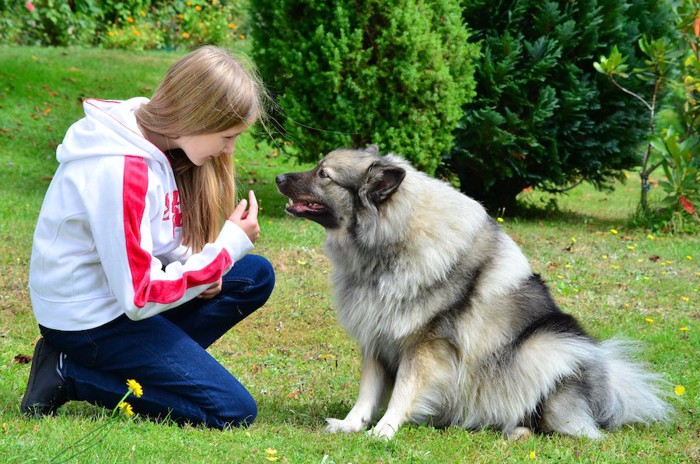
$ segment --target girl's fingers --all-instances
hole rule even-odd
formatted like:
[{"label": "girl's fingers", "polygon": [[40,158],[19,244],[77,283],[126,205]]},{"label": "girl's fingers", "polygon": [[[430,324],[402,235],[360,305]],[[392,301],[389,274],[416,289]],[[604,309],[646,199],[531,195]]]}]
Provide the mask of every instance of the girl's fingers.
[{"label": "girl's fingers", "polygon": [[257,218],[258,214],[258,204],[257,199],[253,190],[249,190],[249,200],[250,206],[248,210],[248,217],[253,218]]}]

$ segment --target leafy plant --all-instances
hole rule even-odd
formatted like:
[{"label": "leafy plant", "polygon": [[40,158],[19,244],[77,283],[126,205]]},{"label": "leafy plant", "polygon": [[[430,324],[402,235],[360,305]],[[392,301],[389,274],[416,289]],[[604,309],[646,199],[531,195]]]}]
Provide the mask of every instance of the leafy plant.
[{"label": "leafy plant", "polygon": [[663,136],[653,136],[650,143],[663,157],[662,165],[666,180],[658,182],[667,195],[662,204],[671,210],[672,214],[671,229],[678,231],[686,231],[686,213],[690,216],[691,220],[698,221],[700,218],[695,206],[700,199],[700,173],[698,169],[697,158],[698,149],[700,149],[700,138],[696,135],[680,140],[680,136],[671,129]]},{"label": "leafy plant", "polygon": [[[699,198],[700,176],[698,169],[700,162],[700,102],[698,98],[700,93],[700,6],[694,0],[684,0],[674,11],[676,16],[675,29],[676,36],[651,39],[644,37],[638,41],[639,49],[645,57],[642,67],[630,70],[625,63],[627,59],[614,45],[609,56],[601,56],[600,61],[593,64],[595,69],[608,77],[615,87],[643,104],[648,111],[649,119],[647,131],[649,140],[644,149],[640,170],[641,188],[639,210],[642,218],[649,218],[654,214],[649,206],[648,193],[651,188],[650,175],[661,166],[667,179],[659,183],[667,195],[662,202],[670,214],[671,219],[664,219],[661,213],[659,222],[670,230],[682,231],[687,229],[684,212],[697,221],[695,206]],[[619,83],[618,78],[625,79],[632,75],[645,82],[650,89],[650,96],[646,98]],[[658,111],[659,105],[664,105],[663,111]]]}]

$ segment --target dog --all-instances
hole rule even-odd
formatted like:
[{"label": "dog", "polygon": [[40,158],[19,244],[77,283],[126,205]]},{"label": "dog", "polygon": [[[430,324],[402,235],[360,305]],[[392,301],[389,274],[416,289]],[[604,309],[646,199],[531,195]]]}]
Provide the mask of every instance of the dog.
[{"label": "dog", "polygon": [[393,154],[380,156],[375,145],[360,150],[340,149],[331,152],[311,171],[280,174],[275,178],[279,192],[289,198],[285,211],[294,216],[315,221],[326,229],[324,249],[333,264],[331,279],[339,322],[360,344],[362,359],[358,399],[344,419],[327,418],[327,432],[356,432],[366,430],[385,407],[385,413],[368,433],[380,438],[391,439],[403,424],[410,422],[438,427],[459,426],[469,430],[498,429],[510,440],[518,440],[536,432],[595,438],[626,423],[664,421],[669,414],[663,378],[632,359],[634,343],[617,339],[599,341],[587,334],[575,318],[559,309],[542,279],[532,271],[523,252],[478,203],[447,184],[415,169],[407,160]]}]

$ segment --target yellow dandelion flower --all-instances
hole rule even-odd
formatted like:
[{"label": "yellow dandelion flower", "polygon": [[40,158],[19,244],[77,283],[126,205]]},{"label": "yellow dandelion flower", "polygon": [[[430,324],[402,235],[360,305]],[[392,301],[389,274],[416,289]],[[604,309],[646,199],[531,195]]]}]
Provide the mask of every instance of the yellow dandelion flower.
[{"label": "yellow dandelion flower", "polygon": [[134,35],[139,36],[141,35],[139,34],[141,34],[139,30],[135,29],[133,29],[133,31]]},{"label": "yellow dandelion flower", "polygon": [[605,254],[600,257],[604,260],[607,260],[608,259],[608,255]]},{"label": "yellow dandelion flower", "polygon": [[202,11],[202,7],[198,5],[196,5],[195,8],[196,11],[200,12]]},{"label": "yellow dandelion flower", "polygon": [[235,27],[237,26],[233,23],[228,23],[228,28],[233,29],[237,28]]},{"label": "yellow dandelion flower", "polygon": [[636,247],[636,245],[628,245],[627,248],[629,250],[634,250]]},{"label": "yellow dandelion flower", "polygon": [[181,13],[177,15],[178,19],[182,19],[180,20],[184,19],[184,14]]},{"label": "yellow dandelion flower", "polygon": [[242,34],[239,36],[240,40],[245,40],[246,37],[245,34]]},{"label": "yellow dandelion flower", "polygon": [[610,233],[614,235],[617,235],[618,233],[619,232],[615,229],[610,229]]},{"label": "yellow dandelion flower", "polygon": [[687,260],[692,260],[693,258],[692,256],[688,255],[686,257]]},{"label": "yellow dandelion flower", "polygon": [[278,451],[276,449],[268,448],[265,451],[265,453],[274,455],[278,453]]},{"label": "yellow dandelion flower", "polygon": [[611,268],[614,269],[620,269],[620,266],[618,265],[611,265]]},{"label": "yellow dandelion flower", "polygon": [[681,396],[685,394],[686,390],[684,386],[682,385],[677,385],[674,389],[674,391],[677,396]]},{"label": "yellow dandelion flower", "polygon": [[498,217],[497,220],[497,222],[502,223],[504,222],[504,219],[502,217]]},{"label": "yellow dandelion flower", "polygon": [[145,17],[146,16],[146,12],[144,10],[140,10],[140,15]]},{"label": "yellow dandelion flower", "polygon": [[647,237],[647,238],[651,240],[655,240],[655,238],[652,234],[648,234]]},{"label": "yellow dandelion flower", "polygon": [[183,32],[182,35],[183,38],[188,39],[190,38],[190,34],[187,32]]},{"label": "yellow dandelion flower", "polygon": [[127,19],[126,19],[128,23],[133,23],[136,21],[131,17],[127,17]]},{"label": "yellow dandelion flower", "polygon": [[120,402],[118,406],[119,406],[120,411],[129,417],[134,415],[134,412],[132,407],[130,403],[126,402]]},{"label": "yellow dandelion flower", "polygon": [[529,457],[531,460],[535,460],[536,459],[536,455],[535,451],[530,451],[529,456]]},{"label": "yellow dandelion flower", "polygon": [[571,241],[572,243],[576,243],[577,241],[577,239],[575,237],[571,237]]},{"label": "yellow dandelion flower", "polygon": [[192,6],[192,2],[191,1],[187,1],[186,4],[188,6]]},{"label": "yellow dandelion flower", "polygon": [[270,455],[271,456],[267,456],[265,459],[269,461],[274,462],[279,460],[279,457]]},{"label": "yellow dandelion flower", "polygon": [[690,301],[689,300],[689,297],[685,296],[681,296],[681,299],[686,302]]},{"label": "yellow dandelion flower", "polygon": [[143,396],[143,389],[142,387],[136,380],[132,379],[128,379],[127,381],[127,385],[130,392],[134,394],[134,396],[139,397]]},{"label": "yellow dandelion flower", "polygon": [[690,329],[686,326],[683,326],[679,328],[679,330],[683,331],[687,331]]},{"label": "yellow dandelion flower", "polygon": [[109,31],[108,34],[110,37],[114,37],[115,35],[114,31]]},{"label": "yellow dandelion flower", "polygon": [[655,322],[653,318],[645,318],[645,321],[648,323],[653,323]]}]

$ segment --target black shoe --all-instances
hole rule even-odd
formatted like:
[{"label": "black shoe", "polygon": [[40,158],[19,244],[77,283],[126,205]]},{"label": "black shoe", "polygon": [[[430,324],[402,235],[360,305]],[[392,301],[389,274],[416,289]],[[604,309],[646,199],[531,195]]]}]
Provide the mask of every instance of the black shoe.
[{"label": "black shoe", "polygon": [[21,403],[21,410],[25,415],[37,418],[53,414],[57,409],[68,401],[66,382],[59,374],[57,369],[60,353],[51,347],[44,339],[40,338],[36,345],[33,356],[27,388]]}]

